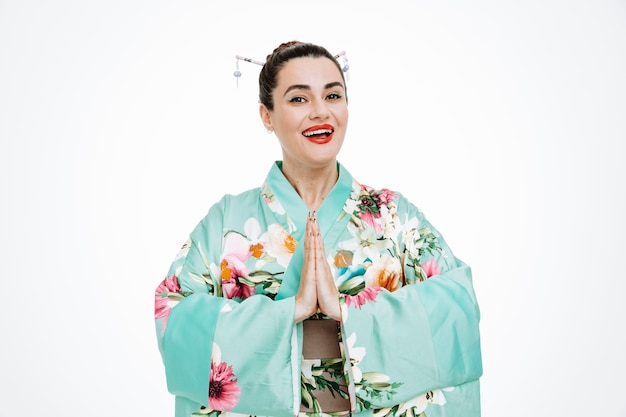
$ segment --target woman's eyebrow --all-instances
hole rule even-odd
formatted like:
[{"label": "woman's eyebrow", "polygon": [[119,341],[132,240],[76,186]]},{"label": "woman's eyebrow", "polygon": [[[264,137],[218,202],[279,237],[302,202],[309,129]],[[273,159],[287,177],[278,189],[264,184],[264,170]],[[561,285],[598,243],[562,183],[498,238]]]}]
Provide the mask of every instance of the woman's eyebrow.
[{"label": "woman's eyebrow", "polygon": [[344,86],[342,82],[337,81],[335,82],[329,83],[325,85],[325,89],[330,89],[337,86],[342,88],[343,90]]},{"label": "woman's eyebrow", "polygon": [[[295,90],[311,90],[311,88],[309,85],[301,84],[295,84],[288,87],[285,92],[284,95],[288,94],[290,91]],[[326,89],[330,89],[337,86],[342,88],[343,90],[344,86],[342,82],[336,81],[337,82],[332,82],[325,85],[324,88]]]},{"label": "woman's eyebrow", "polygon": [[286,89],[286,90],[284,94],[285,95],[291,91],[294,90],[311,90],[311,88],[309,85],[301,84],[295,84],[290,86]]}]

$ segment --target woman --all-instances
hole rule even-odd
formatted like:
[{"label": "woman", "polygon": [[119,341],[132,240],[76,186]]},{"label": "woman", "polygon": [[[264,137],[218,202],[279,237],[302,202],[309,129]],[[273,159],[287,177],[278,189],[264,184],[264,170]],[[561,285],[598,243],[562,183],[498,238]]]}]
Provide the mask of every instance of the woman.
[{"label": "woman", "polygon": [[281,144],[283,158],[272,165],[262,186],[235,196],[226,195],[216,203],[193,231],[156,292],[156,330],[170,392],[176,396],[176,417],[218,415],[224,412],[270,416],[319,415],[323,413],[387,416],[480,416],[479,379],[482,373],[478,310],[469,267],[455,257],[443,239],[415,206],[400,194],[387,189],[377,190],[358,183],[337,160],[346,132],[348,118],[346,84],[340,65],[326,49],[309,43],[291,42],[279,46],[267,59],[259,75],[261,119],[268,131],[273,131]]}]

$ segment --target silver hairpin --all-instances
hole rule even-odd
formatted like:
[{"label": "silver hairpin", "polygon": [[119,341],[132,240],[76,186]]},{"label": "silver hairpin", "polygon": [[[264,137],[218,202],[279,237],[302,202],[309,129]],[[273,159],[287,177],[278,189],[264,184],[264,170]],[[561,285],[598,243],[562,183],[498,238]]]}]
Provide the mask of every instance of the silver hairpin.
[{"label": "silver hairpin", "polygon": [[335,54],[335,59],[337,59],[341,58],[342,63],[341,67],[342,71],[346,74],[346,78],[349,79],[349,68],[347,57],[345,49],[344,51],[342,51],[336,55]]},{"label": "silver hairpin", "polygon": [[241,60],[259,65],[259,66],[263,66],[264,64],[265,63],[256,60],[238,55],[236,55],[236,59],[239,60]]},{"label": "silver hairpin", "polygon": [[262,62],[249,58],[238,55],[235,56],[236,60],[236,69],[233,74],[236,78],[236,83],[238,88],[238,82],[239,78],[243,75],[239,69],[239,61],[241,60],[243,61],[253,63],[261,66],[265,65]]}]

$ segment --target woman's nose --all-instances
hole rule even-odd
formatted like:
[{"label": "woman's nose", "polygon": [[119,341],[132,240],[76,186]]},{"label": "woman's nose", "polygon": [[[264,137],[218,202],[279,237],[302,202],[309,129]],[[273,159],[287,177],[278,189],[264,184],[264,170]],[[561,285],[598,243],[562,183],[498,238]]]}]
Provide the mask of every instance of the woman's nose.
[{"label": "woman's nose", "polygon": [[329,111],[327,105],[327,103],[322,100],[316,100],[312,102],[312,106],[310,114],[310,118],[313,119],[324,119],[329,116]]}]

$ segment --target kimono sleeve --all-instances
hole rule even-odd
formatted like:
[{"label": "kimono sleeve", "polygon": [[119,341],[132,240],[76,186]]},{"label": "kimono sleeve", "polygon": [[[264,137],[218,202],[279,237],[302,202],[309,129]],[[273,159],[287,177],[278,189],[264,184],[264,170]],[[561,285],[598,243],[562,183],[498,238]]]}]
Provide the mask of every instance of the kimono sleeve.
[{"label": "kimono sleeve", "polygon": [[196,411],[218,410],[246,414],[258,414],[293,416],[294,400],[292,393],[292,341],[294,309],[294,298],[274,301],[262,295],[253,295],[241,302],[222,297],[219,269],[222,229],[221,209],[213,208],[194,230],[171,266],[167,277],[157,288],[155,296],[155,314],[158,345],[165,368],[168,390],[175,395],[197,403]]},{"label": "kimono sleeve", "polygon": [[[445,403],[444,397],[448,398],[446,407],[453,408],[456,400],[459,412],[468,416],[480,415],[478,400],[478,380],[482,373],[479,327],[480,314],[473,288],[471,268],[454,255],[437,230],[427,221],[419,210],[407,203],[404,207],[399,205],[398,212],[405,215],[402,219],[406,225],[414,224],[414,233],[407,233],[407,226],[399,240],[403,242],[404,286],[392,292],[379,287],[371,287],[354,296],[342,296],[342,331],[350,361],[358,400],[369,408],[381,408],[401,405],[395,409],[398,415],[412,407],[415,415],[424,410],[426,403]],[[476,412],[467,405],[474,403]]]}]

